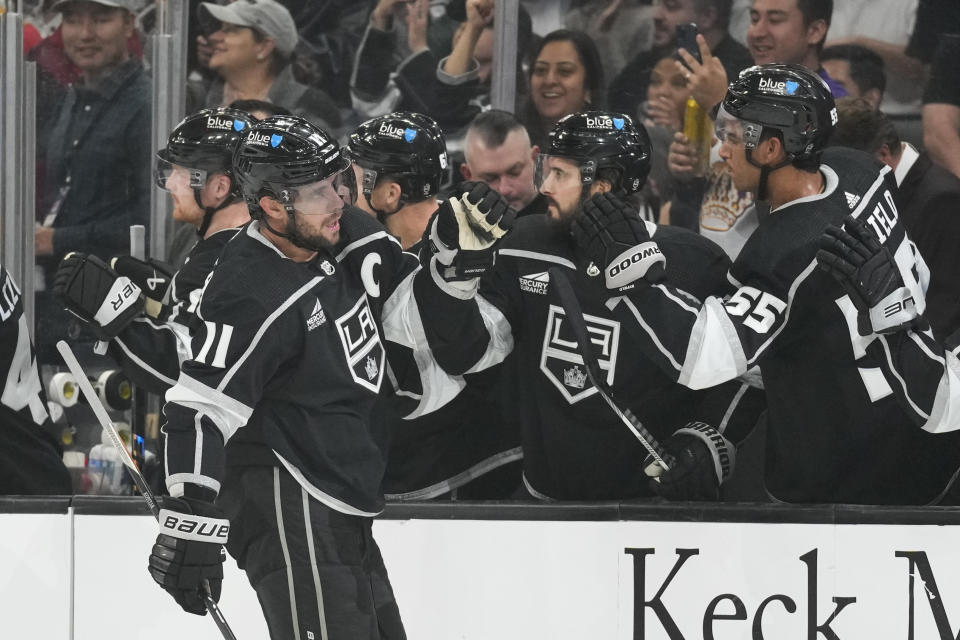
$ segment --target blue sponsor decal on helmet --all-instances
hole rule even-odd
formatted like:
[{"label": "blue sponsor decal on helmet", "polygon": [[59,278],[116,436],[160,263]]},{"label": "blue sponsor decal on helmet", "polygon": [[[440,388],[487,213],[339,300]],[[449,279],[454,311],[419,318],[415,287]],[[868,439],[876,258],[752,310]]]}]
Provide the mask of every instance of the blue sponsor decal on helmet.
[{"label": "blue sponsor decal on helmet", "polygon": [[271,146],[275,148],[281,144],[283,140],[283,136],[278,134],[272,134],[270,141]]},{"label": "blue sponsor decal on helmet", "polygon": [[622,130],[625,122],[626,121],[622,118],[613,118],[613,122],[614,126],[617,130]]},{"label": "blue sponsor decal on helmet", "polygon": [[404,133],[404,139],[409,143],[415,139],[417,135],[417,131],[409,128],[405,128]]},{"label": "blue sponsor decal on helmet", "polygon": [[789,95],[794,95],[798,89],[799,85],[796,81],[789,80],[785,82],[786,93]]},{"label": "blue sponsor decal on helmet", "polygon": [[233,125],[233,129],[238,132],[242,131],[245,128],[246,124],[244,121],[240,120],[234,120]]}]

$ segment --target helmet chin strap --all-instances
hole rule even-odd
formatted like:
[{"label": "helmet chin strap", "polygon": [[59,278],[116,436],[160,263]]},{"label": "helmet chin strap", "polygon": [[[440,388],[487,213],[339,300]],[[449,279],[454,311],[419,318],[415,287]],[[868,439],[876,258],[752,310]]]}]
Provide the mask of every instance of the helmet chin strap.
[{"label": "helmet chin strap", "polygon": [[378,221],[386,227],[387,222],[387,218],[399,212],[406,204],[406,200],[405,195],[401,194],[396,208],[392,211],[388,211],[384,209],[375,208],[368,195],[367,198],[367,203],[374,212]]},{"label": "helmet chin strap", "polygon": [[752,156],[752,149],[746,149],[746,159],[752,165],[760,169],[760,176],[756,199],[759,201],[765,202],[769,200],[768,185],[769,175],[773,172],[785,166],[792,164],[792,159],[787,158],[775,165],[763,165],[755,162]]},{"label": "helmet chin strap", "polygon": [[221,204],[215,207],[206,206],[202,203],[201,188],[194,188],[193,191],[196,203],[204,212],[201,222],[197,230],[197,234],[201,239],[205,236],[212,222],[214,215],[219,211],[233,204],[241,198],[232,191],[232,190]]}]

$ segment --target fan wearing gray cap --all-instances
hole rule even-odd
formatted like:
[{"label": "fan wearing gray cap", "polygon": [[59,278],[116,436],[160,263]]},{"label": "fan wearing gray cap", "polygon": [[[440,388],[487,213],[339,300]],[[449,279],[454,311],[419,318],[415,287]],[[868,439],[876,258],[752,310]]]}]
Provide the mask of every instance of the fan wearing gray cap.
[{"label": "fan wearing gray cap", "polygon": [[209,66],[217,75],[211,84],[193,83],[189,88],[187,111],[204,107],[225,106],[238,99],[252,99],[265,100],[281,106],[325,129],[335,129],[342,124],[339,109],[325,92],[298,82],[294,77],[290,62],[299,39],[296,26],[288,9],[274,0],[240,0],[227,5],[203,1],[198,8],[198,19],[212,49]]},{"label": "fan wearing gray cap", "polygon": [[[45,159],[41,190],[38,194],[38,211],[44,224],[35,231],[35,250],[42,263],[51,270],[67,252],[75,251],[105,258],[128,250],[129,225],[149,223],[151,161],[150,154],[151,87],[140,60],[130,54],[127,46],[135,28],[134,14],[139,0],[68,0],[55,3],[54,8],[62,14],[62,39],[66,57],[80,69],[81,76],[67,91],[44,131]],[[42,333],[52,334],[66,330],[67,323],[56,308],[43,308],[46,302],[38,299],[39,312],[48,326],[38,327],[38,343]]]}]

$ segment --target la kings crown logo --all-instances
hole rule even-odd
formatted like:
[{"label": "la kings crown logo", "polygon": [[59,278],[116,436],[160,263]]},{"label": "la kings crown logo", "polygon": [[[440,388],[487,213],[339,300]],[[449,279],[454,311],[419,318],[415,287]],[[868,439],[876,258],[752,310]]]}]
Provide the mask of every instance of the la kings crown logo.
[{"label": "la kings crown logo", "polygon": [[380,340],[379,331],[365,293],[348,312],[336,320],[336,324],[351,375],[357,384],[375,393],[379,392],[383,376],[385,357],[384,348]]},{"label": "la kings crown logo", "polygon": [[[588,379],[575,337],[562,307],[550,304],[546,325],[540,365],[540,369],[569,403],[573,404],[596,393],[596,389]],[[608,384],[613,384],[619,344],[620,326],[616,321],[587,314],[583,315],[591,341],[590,348],[594,349],[601,370],[606,372],[606,380]]]}]

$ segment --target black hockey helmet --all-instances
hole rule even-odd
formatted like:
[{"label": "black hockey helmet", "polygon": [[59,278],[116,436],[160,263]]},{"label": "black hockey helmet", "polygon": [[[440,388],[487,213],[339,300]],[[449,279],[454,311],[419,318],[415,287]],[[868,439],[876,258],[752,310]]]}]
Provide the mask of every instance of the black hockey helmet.
[{"label": "black hockey helmet", "polygon": [[318,182],[338,175],[350,168],[350,163],[343,155],[335,138],[303,118],[295,116],[273,116],[254,124],[237,148],[233,160],[234,171],[252,216],[259,219],[264,215],[258,203],[261,197],[270,196],[284,205],[288,213],[293,216],[298,187]]},{"label": "black hockey helmet", "polygon": [[833,96],[828,86],[820,76],[806,67],[793,64],[767,64],[747,68],[729,86],[716,120],[717,138],[724,140],[731,125],[737,128],[750,157],[749,151],[757,147],[765,130],[779,130],[788,162],[814,157],[826,146],[838,118]]},{"label": "black hockey helmet", "polygon": [[570,114],[559,120],[549,135],[549,147],[538,156],[536,182],[538,189],[545,177],[543,167],[548,158],[554,156],[574,160],[579,166],[582,183],[585,187],[592,183],[601,169],[611,168],[619,171],[619,184],[613,184],[614,190],[621,190],[627,194],[632,194],[640,190],[644,184],[650,169],[651,145],[645,127],[636,123],[628,115],[607,111],[588,111]]},{"label": "black hockey helmet", "polygon": [[232,176],[232,156],[239,142],[256,120],[246,112],[226,107],[202,109],[184,118],[171,132],[166,146],[157,152],[155,179],[160,188],[166,188],[166,181],[172,169],[171,165],[176,165],[190,170],[190,187],[203,188],[208,174],[220,172]]},{"label": "black hockey helmet", "polygon": [[448,159],[444,134],[435,121],[426,115],[409,112],[396,112],[365,121],[350,136],[345,150],[350,160],[363,170],[362,191],[368,200],[379,175],[389,175],[397,178],[405,202],[416,202],[438,194],[448,163]]}]

